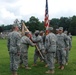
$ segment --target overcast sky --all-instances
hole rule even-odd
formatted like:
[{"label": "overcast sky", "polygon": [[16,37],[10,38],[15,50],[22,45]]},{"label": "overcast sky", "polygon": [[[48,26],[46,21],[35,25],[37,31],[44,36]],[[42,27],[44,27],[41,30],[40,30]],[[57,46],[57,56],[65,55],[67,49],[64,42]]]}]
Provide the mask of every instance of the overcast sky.
[{"label": "overcast sky", "polygon": [[[0,0],[0,24],[6,24],[4,25],[11,24],[12,24],[15,19],[18,18],[19,20],[24,19],[22,20],[28,21],[31,16],[35,16],[37,18],[41,21],[45,20],[44,19],[45,11],[45,1],[47,0]],[[49,19],[55,18],[59,18],[63,16],[64,17],[73,17],[71,16],[76,15],[76,0],[48,0],[48,5],[49,15]]]}]

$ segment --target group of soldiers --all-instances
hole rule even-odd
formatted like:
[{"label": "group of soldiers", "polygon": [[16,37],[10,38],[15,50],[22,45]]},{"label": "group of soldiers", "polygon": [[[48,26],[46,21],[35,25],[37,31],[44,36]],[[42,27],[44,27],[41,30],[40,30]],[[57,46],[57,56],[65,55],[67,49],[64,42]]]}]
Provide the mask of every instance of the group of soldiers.
[{"label": "group of soldiers", "polygon": [[53,33],[53,27],[49,27],[48,29],[48,33],[47,35],[42,31],[40,31],[36,30],[34,34],[30,37],[30,33],[27,31],[26,30],[25,35],[21,35],[19,32],[19,27],[17,25],[13,25],[12,30],[13,31],[8,34],[8,43],[7,45],[9,53],[10,59],[10,67],[12,74],[13,75],[18,75],[17,72],[19,66],[22,67],[22,63],[24,65],[25,69],[31,69],[28,65],[28,51],[29,45],[31,46],[35,46],[34,61],[34,62],[33,66],[37,66],[37,61],[39,57],[41,62],[42,61],[45,62],[45,67],[49,67],[49,70],[45,72],[47,73],[51,73],[52,75],[55,71],[54,72],[55,64],[55,60],[59,65],[59,67],[58,68],[62,70],[64,69],[64,66],[68,64],[68,60],[69,52],[72,46],[71,44],[72,40],[72,38],[71,34],[67,35],[67,31],[63,32],[63,27],[58,27],[60,28],[56,29],[56,34]]}]

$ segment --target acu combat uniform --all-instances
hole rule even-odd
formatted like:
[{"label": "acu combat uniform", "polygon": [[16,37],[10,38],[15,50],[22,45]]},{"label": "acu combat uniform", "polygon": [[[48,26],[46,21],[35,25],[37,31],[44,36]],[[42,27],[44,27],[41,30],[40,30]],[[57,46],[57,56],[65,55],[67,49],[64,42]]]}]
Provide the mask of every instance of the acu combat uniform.
[{"label": "acu combat uniform", "polygon": [[20,53],[20,34],[16,31],[14,31],[8,34],[8,44],[7,44],[10,57],[10,67],[11,71],[17,71],[19,63],[19,58],[20,60],[19,56],[20,57],[18,53]]}]

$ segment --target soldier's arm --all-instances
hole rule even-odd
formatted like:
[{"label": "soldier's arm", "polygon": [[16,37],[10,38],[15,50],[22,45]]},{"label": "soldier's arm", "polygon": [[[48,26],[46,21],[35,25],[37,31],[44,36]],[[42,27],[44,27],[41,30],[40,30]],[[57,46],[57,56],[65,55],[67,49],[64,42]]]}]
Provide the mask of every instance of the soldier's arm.
[{"label": "soldier's arm", "polygon": [[40,42],[41,39],[39,38],[37,39],[36,37],[32,37],[32,41],[35,43]]},{"label": "soldier's arm", "polygon": [[72,45],[71,38],[69,36],[69,51],[71,49]]},{"label": "soldier's arm", "polygon": [[19,34],[17,34],[17,39],[16,37],[17,45],[17,52],[20,52],[20,43],[21,35]]},{"label": "soldier's arm", "polygon": [[35,45],[28,37],[26,41],[27,41],[27,45],[28,44],[31,46],[35,46]]},{"label": "soldier's arm", "polygon": [[49,38],[50,37],[46,36],[45,41],[45,49],[48,50],[49,48]]},{"label": "soldier's arm", "polygon": [[7,41],[7,46],[9,52],[10,46],[10,41],[9,36],[8,34]]},{"label": "soldier's arm", "polygon": [[63,35],[65,36],[65,39],[64,39],[68,49],[69,47],[69,39],[67,35]]}]

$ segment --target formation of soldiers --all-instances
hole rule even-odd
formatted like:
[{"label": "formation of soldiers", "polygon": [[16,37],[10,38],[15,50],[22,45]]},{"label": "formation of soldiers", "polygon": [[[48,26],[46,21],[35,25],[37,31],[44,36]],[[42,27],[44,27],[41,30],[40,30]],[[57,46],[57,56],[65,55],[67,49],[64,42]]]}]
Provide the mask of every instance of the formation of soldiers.
[{"label": "formation of soldiers", "polygon": [[63,32],[63,27],[58,27],[60,28],[56,29],[56,34],[53,33],[53,27],[49,27],[48,29],[48,33],[46,36],[45,33],[42,31],[40,31],[36,30],[34,34],[34,36],[33,34],[30,38],[29,32],[26,31],[24,36],[21,36],[18,31],[19,31],[19,27],[15,25],[14,25],[12,29],[13,31],[8,34],[8,43],[7,45],[10,57],[10,67],[12,74],[13,75],[18,75],[17,72],[19,65],[21,68],[23,63],[25,69],[31,69],[28,65],[28,51],[29,45],[31,46],[35,46],[34,61],[34,62],[33,66],[37,66],[37,61],[39,57],[41,59],[39,60],[46,63],[45,66],[46,67],[50,68],[49,69],[49,70],[45,72],[47,73],[51,73],[52,75],[55,71],[54,70],[55,66],[55,62],[56,62],[60,65],[59,66],[58,68],[62,70],[65,68],[65,65],[68,65],[69,54],[69,50],[70,51],[72,46],[71,41],[72,43],[72,37],[70,33],[68,36],[67,31]]}]

